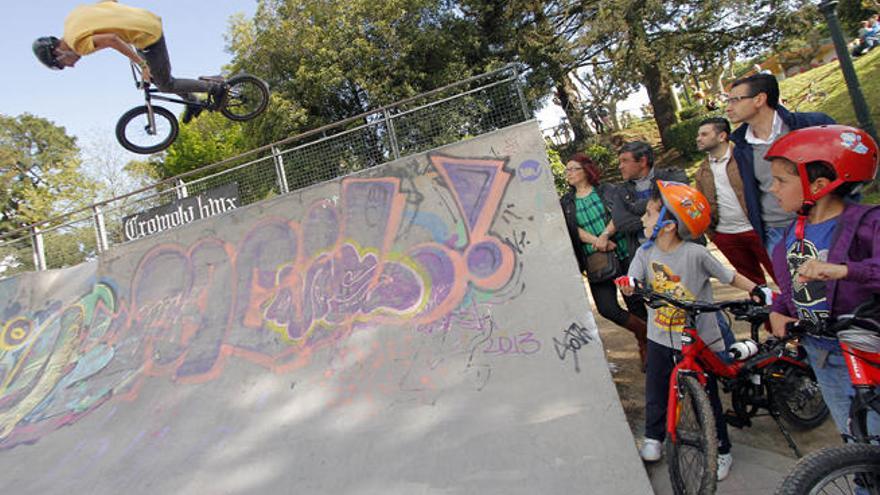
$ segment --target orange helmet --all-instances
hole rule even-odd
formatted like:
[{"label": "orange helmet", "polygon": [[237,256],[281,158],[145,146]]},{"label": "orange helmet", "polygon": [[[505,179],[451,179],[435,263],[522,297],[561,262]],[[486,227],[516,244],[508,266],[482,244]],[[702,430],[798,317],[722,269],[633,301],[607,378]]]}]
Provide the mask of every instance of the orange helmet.
[{"label": "orange helmet", "polygon": [[682,183],[658,180],[657,184],[661,195],[664,207],[673,214],[678,223],[678,232],[680,237],[685,240],[690,240],[698,238],[708,229],[711,221],[711,211],[709,203],[705,196],[694,188]]},{"label": "orange helmet", "polygon": [[[813,203],[843,184],[849,182],[867,182],[873,180],[878,168],[878,146],[868,133],[860,129],[843,125],[825,125],[799,129],[786,134],[773,143],[765,155],[765,159],[783,158],[796,164],[801,181],[805,203]],[[805,165],[812,162],[823,162],[832,167],[838,177],[824,188],[814,194],[810,189],[810,183]]]}]

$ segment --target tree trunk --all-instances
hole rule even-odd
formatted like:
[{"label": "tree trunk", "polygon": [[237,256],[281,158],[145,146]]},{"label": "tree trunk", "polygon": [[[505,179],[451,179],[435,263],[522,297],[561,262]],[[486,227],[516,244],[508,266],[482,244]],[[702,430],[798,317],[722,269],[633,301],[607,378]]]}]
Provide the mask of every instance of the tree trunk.
[{"label": "tree trunk", "polygon": [[613,131],[620,131],[622,128],[620,120],[617,114],[617,105],[618,101],[614,99],[610,99],[606,106],[607,110],[608,110],[612,125]]},{"label": "tree trunk", "polygon": [[[653,115],[659,130],[662,144],[667,149],[672,147],[665,136],[665,132],[669,127],[677,122],[677,116],[672,95],[672,89],[668,74],[660,67],[659,60],[660,54],[647,50],[641,59],[639,63],[643,78],[642,83],[646,88],[653,111]],[[644,25],[645,19],[645,1],[633,3],[633,8],[627,11],[625,16],[627,24],[630,28],[630,33],[634,47],[644,43],[645,49],[650,45]]]},{"label": "tree trunk", "polygon": [[583,109],[580,98],[575,87],[567,76],[563,76],[562,81],[557,81],[556,90],[560,104],[567,117],[573,131],[575,143],[579,145],[585,142],[586,138],[592,135],[592,133],[585,122]]},{"label": "tree trunk", "polygon": [[672,88],[667,76],[655,61],[646,61],[643,65],[643,84],[645,85],[653,111],[654,118],[659,130],[663,146],[668,149],[672,145],[667,141],[666,134],[666,130],[672,125],[678,122],[672,95]]}]

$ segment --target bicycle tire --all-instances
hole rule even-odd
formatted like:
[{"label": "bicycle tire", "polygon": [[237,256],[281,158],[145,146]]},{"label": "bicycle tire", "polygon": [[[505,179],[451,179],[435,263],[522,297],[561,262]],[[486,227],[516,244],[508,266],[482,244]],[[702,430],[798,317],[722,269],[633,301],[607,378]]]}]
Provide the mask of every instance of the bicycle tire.
[{"label": "bicycle tire", "polygon": [[804,431],[816,428],[826,421],[830,412],[822,397],[821,391],[812,370],[785,363],[784,369],[776,368],[772,372],[783,373],[783,377],[770,383],[770,405],[779,415],[782,420],[793,429],[800,431]]},{"label": "bicycle tire", "polygon": [[[167,109],[153,105],[153,110],[157,128],[161,128],[157,135],[160,141],[154,144],[148,145],[137,144],[131,140],[136,133],[140,132],[147,136],[146,129],[146,116],[148,112],[147,106],[136,107],[126,112],[117,123],[115,132],[118,142],[129,151],[140,154],[150,154],[157,153],[166,149],[173,143],[179,133],[179,127],[176,116]],[[131,123],[135,123],[135,127],[131,129],[131,133],[127,132]],[[137,118],[143,115],[145,119],[138,123]],[[142,124],[144,128],[138,129]]]},{"label": "bicycle tire", "polygon": [[[845,494],[841,487],[845,485],[853,490],[848,493],[856,493],[854,483],[856,476],[862,475],[861,481],[865,490],[859,493],[880,494],[880,445],[850,444],[844,446],[822,449],[812,453],[801,459],[776,490],[776,495],[818,495],[829,492],[824,491],[824,487],[835,486],[835,494]],[[846,477],[852,477],[852,482]]]},{"label": "bicycle tire", "polygon": [[[715,493],[717,480],[717,466],[718,448],[714,417],[707,393],[698,380],[694,376],[680,375],[678,383],[678,392],[679,398],[675,424],[675,440],[667,438],[667,459],[669,474],[674,494],[707,495]],[[696,476],[691,476],[685,471],[687,459],[694,457],[698,464]],[[696,455],[689,455],[692,451]]]},{"label": "bicycle tire", "polygon": [[227,118],[234,121],[246,121],[254,118],[264,112],[268,106],[269,96],[269,89],[267,84],[259,78],[246,74],[241,74],[232,77],[226,81],[228,86],[226,100],[219,112]]}]

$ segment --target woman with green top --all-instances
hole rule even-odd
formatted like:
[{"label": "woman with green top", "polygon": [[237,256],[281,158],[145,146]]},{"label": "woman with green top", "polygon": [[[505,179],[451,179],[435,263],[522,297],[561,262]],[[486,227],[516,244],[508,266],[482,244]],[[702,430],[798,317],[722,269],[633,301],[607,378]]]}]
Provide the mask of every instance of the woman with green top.
[{"label": "woman with green top", "polygon": [[[565,172],[567,181],[570,185],[570,191],[562,197],[561,204],[570,236],[581,273],[586,273],[588,265],[588,258],[592,253],[613,252],[622,265],[628,258],[626,238],[617,236],[605,203],[611,186],[599,184],[600,171],[591,158],[581,153],[577,153],[567,162]],[[613,281],[615,275],[598,280],[588,280],[593,299],[598,310],[601,315],[633,333],[638,342],[640,359],[644,370],[646,344],[646,322],[623,309],[618,302],[617,289]],[[621,273],[626,273],[626,267],[622,266]]]}]

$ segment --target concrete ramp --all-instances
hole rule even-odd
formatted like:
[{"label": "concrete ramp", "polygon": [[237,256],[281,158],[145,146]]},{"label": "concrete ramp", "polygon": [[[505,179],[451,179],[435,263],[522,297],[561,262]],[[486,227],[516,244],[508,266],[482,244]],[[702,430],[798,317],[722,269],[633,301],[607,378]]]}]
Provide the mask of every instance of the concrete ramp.
[{"label": "concrete ramp", "polygon": [[614,387],[569,244],[537,124],[529,122],[205,220],[110,250],[99,261],[63,270],[28,274],[0,282],[0,481],[4,493],[39,494],[489,494],[650,493],[651,488],[636,451]]}]

